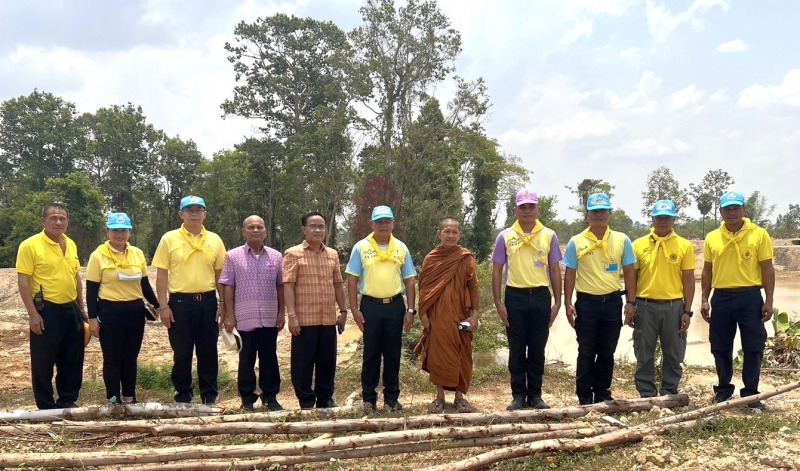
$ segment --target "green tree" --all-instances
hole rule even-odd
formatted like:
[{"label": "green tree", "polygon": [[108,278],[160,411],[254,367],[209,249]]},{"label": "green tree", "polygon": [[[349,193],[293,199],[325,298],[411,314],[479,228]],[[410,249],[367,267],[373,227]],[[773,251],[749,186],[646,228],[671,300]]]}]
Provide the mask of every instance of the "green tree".
[{"label": "green tree", "polygon": [[86,151],[81,160],[81,166],[95,183],[102,189],[109,207],[114,211],[127,212],[135,222],[139,214],[139,195],[153,186],[158,176],[156,170],[157,155],[163,145],[164,134],[147,123],[141,107],[135,107],[129,103],[125,106],[113,105],[111,107],[98,109],[94,114],[84,114],[80,119],[90,134],[86,146]]},{"label": "green tree", "polygon": [[362,99],[366,109],[374,113],[374,119],[363,120],[366,127],[375,132],[384,161],[384,168],[388,171],[393,162],[394,147],[401,142],[402,131],[411,124],[415,112],[427,97],[427,90],[443,80],[453,69],[454,59],[460,51],[461,41],[459,33],[451,27],[450,21],[440,10],[435,1],[407,0],[405,4],[396,8],[394,0],[367,0],[359,10],[362,16],[363,24],[352,31],[349,36],[356,52],[357,61],[354,75],[360,78],[366,99]]},{"label": "green tree", "polygon": [[787,213],[778,215],[774,229],[774,237],[787,238],[792,238],[800,236],[800,205],[796,204],[790,204],[789,209]]},{"label": "green tree", "polygon": [[41,191],[49,178],[65,176],[75,169],[75,160],[83,146],[84,132],[76,121],[77,115],[75,105],[47,92],[34,91],[30,94],[5,101],[0,105],[0,207],[14,206],[20,202],[16,198],[25,198],[27,193]]},{"label": "green tree", "polygon": [[774,204],[769,204],[767,197],[759,191],[754,191],[751,195],[746,198],[745,209],[746,215],[753,223],[763,227],[769,231],[771,228],[771,218],[777,206]]},{"label": "green tree", "polygon": [[642,215],[649,219],[652,213],[652,208],[655,202],[660,200],[667,199],[671,200],[677,207],[680,217],[685,217],[684,209],[689,207],[691,201],[688,191],[681,188],[679,183],[674,177],[670,169],[666,166],[662,166],[648,174],[645,190],[642,193],[643,204]]},{"label": "green tree", "polygon": [[609,183],[601,179],[583,179],[575,188],[564,185],[572,194],[576,196],[578,200],[578,204],[574,206],[570,206],[571,209],[583,215],[586,211],[586,205],[589,196],[595,193],[605,193],[609,198],[613,198],[613,190],[615,187]]},{"label": "green tree", "polygon": [[714,203],[714,197],[708,193],[704,193],[696,197],[698,211],[701,213],[702,227],[702,237],[704,238],[706,233],[705,226],[705,221],[708,213],[712,210]]},{"label": "green tree", "polygon": [[714,213],[714,217],[715,225],[718,224],[718,211],[719,199],[735,182],[732,176],[722,169],[718,169],[709,171],[698,184],[689,183],[690,192],[693,198],[699,203],[698,199],[708,194],[712,196],[712,202]]}]

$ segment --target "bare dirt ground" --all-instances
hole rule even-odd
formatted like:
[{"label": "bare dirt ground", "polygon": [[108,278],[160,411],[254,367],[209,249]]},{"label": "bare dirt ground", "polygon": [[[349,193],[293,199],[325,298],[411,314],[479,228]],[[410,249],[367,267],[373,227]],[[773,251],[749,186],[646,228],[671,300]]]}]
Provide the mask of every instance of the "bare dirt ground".
[{"label": "bare dirt ground", "polygon": [[[736,430],[729,434],[695,439],[691,436],[676,440],[665,437],[651,438],[640,444],[615,449],[612,459],[586,462],[549,458],[544,467],[562,469],[628,469],[735,470],[800,469],[800,456],[796,453],[800,440],[800,391],[795,391],[768,402],[768,411],[763,413],[741,410],[724,413],[744,420],[757,419],[751,430]],[[0,405],[0,409],[34,409],[30,387],[30,371],[27,318],[17,290],[16,274],[13,269],[0,269]],[[481,411],[503,410],[510,399],[506,374],[472,389],[469,396],[470,402]],[[165,329],[160,323],[147,325],[140,361],[154,365],[171,364],[171,353]],[[713,369],[688,368],[681,387],[691,398],[693,408],[709,405],[712,394],[711,386],[717,381]],[[800,278],[800,247],[794,246],[787,240],[776,240],[775,265],[780,279]],[[289,334],[285,329],[279,337],[278,347],[284,385],[279,400],[288,408],[298,408],[289,379]],[[569,379],[557,381],[545,375],[544,400],[553,406],[567,406],[576,404]],[[436,462],[438,456],[434,453],[420,457],[407,457],[392,464],[375,460],[343,464],[369,469],[413,469]],[[354,325],[349,325],[339,341],[339,362],[341,368],[359,368],[358,358],[352,357],[360,340],[360,333]],[[102,358],[99,343],[93,339],[86,349],[84,379],[102,384]],[[405,378],[402,399],[408,414],[422,414],[432,398],[430,391],[419,392],[405,386]],[[799,372],[780,373],[766,372],[762,374],[761,390],[765,391],[800,379]],[[612,389],[618,398],[637,397],[631,375],[617,371]],[[220,347],[220,367],[235,376],[238,361],[237,355]],[[234,410],[241,405],[234,386],[221,393],[220,405]],[[694,241],[698,262],[698,277],[702,264],[702,241]],[[466,457],[468,452],[440,456],[442,463]],[[335,399],[341,403],[350,392],[338,389]],[[505,469],[540,469],[521,463]],[[800,311],[800,306],[781,307],[789,311]],[[81,405],[88,405],[82,393]],[[739,372],[733,382],[740,384]],[[624,371],[633,371],[628,364]]]}]

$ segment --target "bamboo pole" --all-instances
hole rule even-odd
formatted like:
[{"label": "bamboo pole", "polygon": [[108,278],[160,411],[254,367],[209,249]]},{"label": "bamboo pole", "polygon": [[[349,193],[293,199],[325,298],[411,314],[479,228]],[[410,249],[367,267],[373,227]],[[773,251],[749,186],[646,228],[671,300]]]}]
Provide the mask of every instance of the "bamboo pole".
[{"label": "bamboo pole", "polygon": [[175,403],[166,404],[154,403],[138,403],[136,404],[123,404],[61,409],[52,409],[31,411],[23,410],[8,412],[0,412],[0,422],[16,422],[20,421],[41,422],[51,422],[63,419],[70,420],[96,419],[103,417],[131,417],[135,416],[156,417],[193,417],[212,415],[218,415],[223,413],[225,409],[206,405]]}]

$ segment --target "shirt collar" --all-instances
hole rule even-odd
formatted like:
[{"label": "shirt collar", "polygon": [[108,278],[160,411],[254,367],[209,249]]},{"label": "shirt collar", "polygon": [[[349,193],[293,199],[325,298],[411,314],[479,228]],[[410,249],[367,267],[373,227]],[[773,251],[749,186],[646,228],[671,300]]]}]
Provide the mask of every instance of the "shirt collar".
[{"label": "shirt collar", "polygon": [[[313,249],[309,243],[305,240],[303,240],[302,244],[303,248],[309,250],[313,250]],[[323,243],[321,243],[320,250],[319,248],[318,252],[322,252],[325,251],[326,247],[327,246]]]}]

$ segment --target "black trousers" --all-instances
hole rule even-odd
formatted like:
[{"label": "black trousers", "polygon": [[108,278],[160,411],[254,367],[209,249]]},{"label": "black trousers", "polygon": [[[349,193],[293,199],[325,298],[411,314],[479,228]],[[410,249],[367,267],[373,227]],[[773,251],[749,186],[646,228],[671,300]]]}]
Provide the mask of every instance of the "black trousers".
[{"label": "black trousers", "polygon": [[[317,325],[313,326],[302,326],[299,335],[291,337],[291,381],[300,407],[306,409],[314,407],[325,407],[333,397],[337,352],[337,336],[336,325],[328,326]],[[312,391],[312,375],[314,380],[314,386]]]},{"label": "black trousers", "polygon": [[262,403],[266,404],[267,399],[275,399],[280,390],[281,379],[277,357],[277,343],[278,329],[274,327],[262,327],[247,332],[239,331],[242,341],[242,349],[239,354],[239,361],[237,381],[238,390],[243,404],[254,404],[259,397],[256,393],[256,380],[255,367],[256,357],[258,357],[259,365],[258,385],[262,393]]},{"label": "black trousers", "polygon": [[[82,383],[84,355],[84,330],[83,321],[75,302],[62,305],[45,302],[41,315],[45,324],[41,336],[30,332],[30,343],[32,388],[36,404],[39,409],[51,409],[69,406],[77,401]],[[54,366],[56,370],[55,382],[59,400],[54,400],[53,379],[53,370]]]},{"label": "black trousers", "polygon": [[519,289],[507,287],[505,291],[505,299],[504,303],[508,314],[509,326],[506,330],[509,347],[508,367],[511,379],[511,391],[514,398],[528,399],[541,398],[545,358],[545,349],[549,334],[549,322],[551,303],[550,293],[547,287]]},{"label": "black trousers", "polygon": [[403,319],[406,309],[403,297],[399,297],[388,305],[361,298],[360,309],[364,316],[365,321],[363,337],[363,356],[361,377],[363,401],[375,404],[377,400],[376,389],[379,383],[381,364],[383,358],[383,386],[384,402],[388,404],[395,404],[399,397],[400,390],[399,377],[402,341]]},{"label": "black trousers", "polygon": [[719,384],[713,388],[718,398],[726,398],[732,395],[736,388],[731,383],[733,373],[733,344],[737,326],[740,330],[742,347],[744,358],[742,373],[743,387],[739,393],[743,397],[758,394],[761,367],[767,335],[762,318],[763,301],[759,288],[743,292],[726,292],[715,290],[711,300],[711,320],[709,332],[711,351],[715,360]]},{"label": "black trousers", "polygon": [[176,392],[174,401],[187,403],[192,401],[193,396],[192,379],[192,359],[196,349],[197,362],[198,384],[203,403],[215,403],[218,393],[218,353],[217,344],[219,332],[216,319],[217,303],[215,294],[200,301],[191,301],[184,298],[170,297],[169,304],[175,320],[168,332],[170,344],[173,350],[173,366],[171,378]]},{"label": "black trousers", "polygon": [[137,363],[144,335],[145,319],[145,310],[142,300],[125,301],[119,302],[100,300],[98,318],[100,325],[100,343],[103,354],[103,378],[108,399],[116,396],[119,400],[123,396],[136,398]]},{"label": "black trousers", "polygon": [[613,376],[614,354],[619,338],[622,325],[622,299],[619,293],[607,295],[601,300],[578,293],[575,305],[577,315],[575,328],[578,342],[578,355],[576,369],[576,391],[580,404],[589,404],[611,399],[611,394],[610,390]]}]

